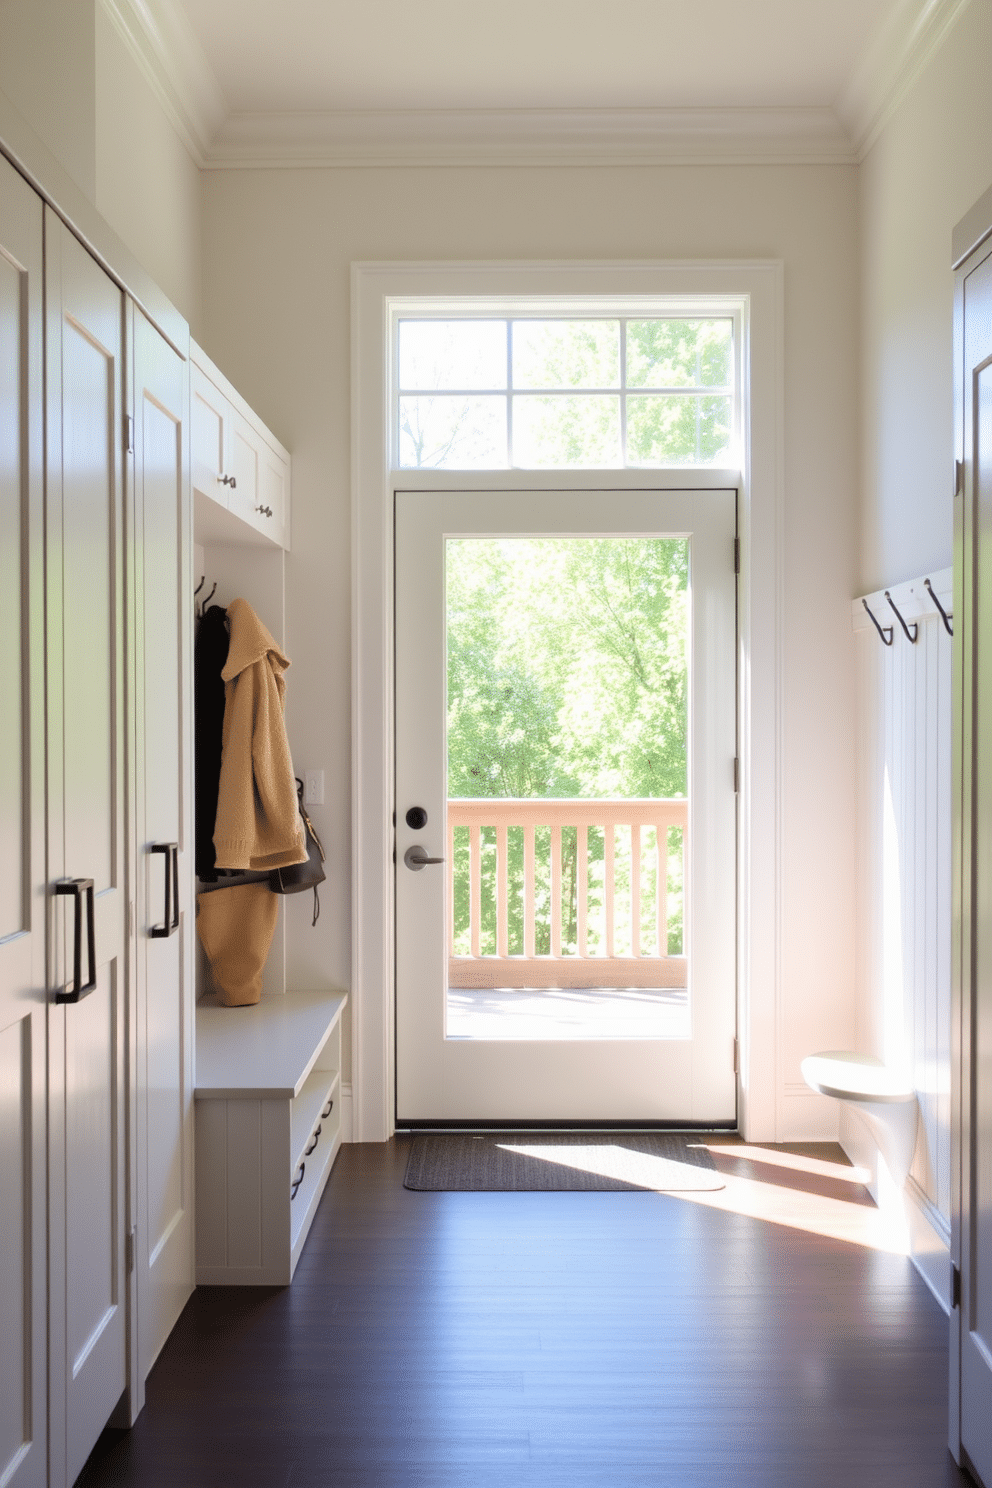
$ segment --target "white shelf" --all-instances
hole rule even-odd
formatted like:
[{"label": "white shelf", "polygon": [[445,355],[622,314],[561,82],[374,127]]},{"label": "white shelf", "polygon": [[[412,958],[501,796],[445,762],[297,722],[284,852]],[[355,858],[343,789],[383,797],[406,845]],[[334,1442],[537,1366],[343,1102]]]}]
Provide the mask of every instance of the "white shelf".
[{"label": "white shelf", "polygon": [[255,1005],[236,1009],[219,1005],[213,995],[202,1000],[196,1008],[196,1074],[195,1095],[197,1099],[295,1099],[302,1090],[322,1048],[340,1016],[347,995],[322,992],[291,992],[263,998]]},{"label": "white shelf", "polygon": [[333,1122],[337,1114],[338,1094],[341,1074],[320,1069],[314,1069],[307,1079],[298,1097],[294,1100],[292,1110],[291,1139],[294,1167],[303,1159],[305,1149],[329,1099],[334,1099],[335,1107],[326,1118],[326,1122]]}]

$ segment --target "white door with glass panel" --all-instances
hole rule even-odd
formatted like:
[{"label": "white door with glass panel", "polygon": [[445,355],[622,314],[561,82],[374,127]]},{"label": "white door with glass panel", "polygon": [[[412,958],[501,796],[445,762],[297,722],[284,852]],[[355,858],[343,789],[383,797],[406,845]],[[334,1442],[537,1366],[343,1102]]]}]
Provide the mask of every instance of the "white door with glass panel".
[{"label": "white door with glass panel", "polygon": [[730,489],[396,492],[396,738],[397,1124],[581,1121],[731,1123],[735,1120],[735,572],[736,491]]}]

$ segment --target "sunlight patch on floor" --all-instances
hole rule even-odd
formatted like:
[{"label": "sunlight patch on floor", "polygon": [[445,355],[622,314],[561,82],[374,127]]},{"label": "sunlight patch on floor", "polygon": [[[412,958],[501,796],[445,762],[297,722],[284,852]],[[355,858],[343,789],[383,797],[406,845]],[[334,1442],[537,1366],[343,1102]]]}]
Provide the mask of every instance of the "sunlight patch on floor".
[{"label": "sunlight patch on floor", "polygon": [[[645,1190],[670,1191],[673,1197],[719,1210],[896,1255],[909,1255],[909,1234],[905,1217],[898,1205],[880,1209],[858,1197],[852,1200],[816,1192],[816,1180],[827,1180],[861,1186],[868,1175],[861,1169],[809,1156],[749,1144],[702,1143],[719,1162],[716,1172],[630,1151],[617,1142],[580,1147],[509,1143],[499,1144],[508,1150],[621,1181],[643,1183]],[[811,1180],[808,1186],[730,1172],[731,1164],[742,1161],[776,1168]],[[682,1169],[687,1187],[681,1187],[676,1169]]]},{"label": "sunlight patch on floor", "polygon": [[617,1181],[635,1184],[649,1191],[677,1191],[722,1188],[725,1182],[724,1176],[715,1170],[648,1153],[638,1151],[614,1142],[597,1145],[551,1144],[529,1145],[515,1141],[498,1143],[499,1149]]},{"label": "sunlight patch on floor", "polygon": [[704,1145],[714,1157],[744,1158],[766,1165],[779,1167],[786,1170],[813,1175],[851,1184],[866,1185],[870,1179],[868,1169],[831,1162],[805,1154],[796,1154],[761,1146],[746,1146],[739,1143],[723,1145],[708,1141]]},{"label": "sunlight patch on floor", "polygon": [[[726,1172],[726,1187],[719,1191],[681,1195],[688,1201],[837,1240],[896,1255],[909,1255],[909,1232],[904,1214],[896,1207],[880,1209],[875,1206],[817,1193],[811,1184],[809,1188],[782,1185]],[[861,1171],[847,1166],[745,1144],[724,1147],[706,1143],[715,1156],[751,1160],[758,1164],[773,1163],[780,1168],[851,1183],[851,1174]]]}]

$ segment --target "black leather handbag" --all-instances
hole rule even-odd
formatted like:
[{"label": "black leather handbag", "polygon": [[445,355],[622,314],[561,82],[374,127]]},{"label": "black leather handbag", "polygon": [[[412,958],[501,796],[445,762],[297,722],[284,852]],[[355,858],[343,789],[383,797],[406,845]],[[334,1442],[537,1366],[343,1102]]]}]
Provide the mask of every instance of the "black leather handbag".
[{"label": "black leather handbag", "polygon": [[318,885],[325,880],[324,864],[325,856],[321,841],[303,805],[304,783],[296,777],[297,793],[300,813],[304,826],[306,848],[308,856],[306,861],[273,869],[269,875],[269,884],[274,893],[291,894],[313,889],[314,897],[314,910],[312,924],[316,924],[320,912]]}]

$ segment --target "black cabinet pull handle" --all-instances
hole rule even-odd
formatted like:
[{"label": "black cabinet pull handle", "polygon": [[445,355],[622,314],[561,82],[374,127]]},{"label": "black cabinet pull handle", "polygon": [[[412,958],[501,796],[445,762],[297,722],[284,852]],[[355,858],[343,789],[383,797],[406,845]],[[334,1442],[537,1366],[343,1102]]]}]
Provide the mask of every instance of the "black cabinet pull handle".
[{"label": "black cabinet pull handle", "polygon": [[312,1135],[312,1140],[310,1144],[305,1150],[304,1157],[311,1155],[317,1147],[322,1128],[318,1125]]},{"label": "black cabinet pull handle", "polygon": [[333,1108],[333,1099],[328,1101],[327,1109],[321,1112],[321,1118],[326,1119],[329,1117]]},{"label": "black cabinet pull handle", "polygon": [[[96,988],[97,983],[95,932],[94,883],[92,879],[79,878],[55,882],[55,892],[57,896],[71,896],[74,900],[73,957],[73,984],[56,993],[55,1002],[61,1004],[75,1003]],[[84,894],[86,898],[87,914],[87,941],[89,978],[86,983],[82,983],[82,903]]]},{"label": "black cabinet pull handle", "polygon": [[291,1201],[295,1199],[300,1186],[303,1180],[305,1172],[305,1163],[301,1161],[298,1172],[298,1176],[294,1178],[291,1184]]},{"label": "black cabinet pull handle", "polygon": [[162,854],[166,856],[165,869],[165,898],[164,919],[162,924],[151,927],[149,933],[152,938],[168,938],[178,929],[179,921],[178,856],[178,843],[152,843],[150,850],[152,854]]}]

